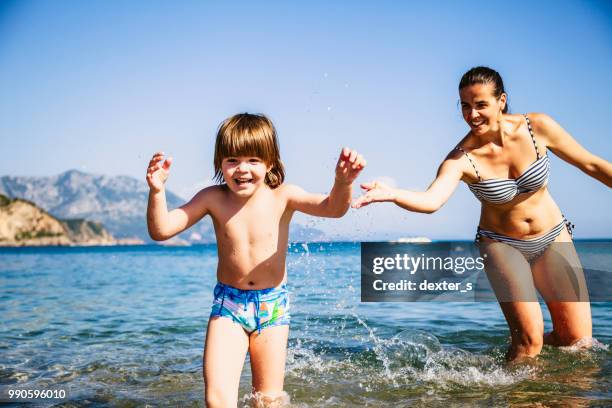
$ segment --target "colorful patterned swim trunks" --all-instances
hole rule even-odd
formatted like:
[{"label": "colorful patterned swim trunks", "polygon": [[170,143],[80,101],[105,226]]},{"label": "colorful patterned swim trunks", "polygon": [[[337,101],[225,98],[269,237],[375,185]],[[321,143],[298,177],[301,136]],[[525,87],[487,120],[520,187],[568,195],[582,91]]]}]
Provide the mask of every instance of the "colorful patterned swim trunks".
[{"label": "colorful patterned swim trunks", "polygon": [[218,282],[214,289],[214,298],[210,318],[217,317],[227,317],[232,319],[243,327],[248,334],[270,327],[281,325],[289,325],[290,321],[288,292],[285,284],[272,288],[257,290],[243,290]]}]

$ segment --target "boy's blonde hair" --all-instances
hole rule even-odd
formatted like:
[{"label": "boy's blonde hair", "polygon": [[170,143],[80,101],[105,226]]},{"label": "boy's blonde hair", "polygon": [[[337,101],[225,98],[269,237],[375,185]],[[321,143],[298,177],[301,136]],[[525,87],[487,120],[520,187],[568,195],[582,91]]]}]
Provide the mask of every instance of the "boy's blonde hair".
[{"label": "boy's blonde hair", "polygon": [[265,182],[270,188],[274,189],[282,184],[285,177],[283,165],[281,161],[275,127],[270,120],[262,114],[239,113],[228,118],[220,124],[216,138],[214,158],[214,179],[219,183],[223,183],[222,164],[223,159],[227,157],[247,156],[258,157],[272,168],[266,173]]}]

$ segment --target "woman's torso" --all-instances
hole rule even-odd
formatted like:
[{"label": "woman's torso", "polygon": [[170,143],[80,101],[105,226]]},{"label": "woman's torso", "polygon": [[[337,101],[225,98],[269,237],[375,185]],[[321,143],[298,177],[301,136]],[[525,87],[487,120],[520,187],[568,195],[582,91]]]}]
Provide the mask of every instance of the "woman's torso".
[{"label": "woman's torso", "polygon": [[501,144],[489,143],[479,146],[481,142],[474,136],[469,133],[459,146],[466,157],[464,180],[482,204],[479,226],[484,229],[515,238],[528,239],[542,235],[559,223],[562,218],[561,212],[549,193],[547,186],[550,167],[546,146],[542,138],[528,125],[529,119],[522,115],[504,115],[504,136]]}]

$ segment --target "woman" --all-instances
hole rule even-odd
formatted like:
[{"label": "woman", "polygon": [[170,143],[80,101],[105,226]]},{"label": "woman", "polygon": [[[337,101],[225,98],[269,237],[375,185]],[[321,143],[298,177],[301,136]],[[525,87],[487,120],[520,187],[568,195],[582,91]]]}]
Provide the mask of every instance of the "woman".
[{"label": "woman", "polygon": [[[552,243],[563,242],[563,262],[580,265],[571,240],[571,227],[550,195],[546,186],[550,167],[548,156],[549,151],[610,187],[612,183],[612,164],[584,149],[559,125],[547,115],[539,113],[524,115],[508,113],[507,97],[501,76],[495,71],[486,67],[475,67],[464,74],[459,85],[462,115],[471,130],[448,155],[439,168],[437,176],[426,192],[416,192],[394,189],[376,181],[362,185],[365,192],[353,205],[356,209],[374,202],[392,202],[410,211],[431,213],[439,209],[448,199],[460,181],[464,181],[482,204],[477,240],[487,255],[486,269],[510,329],[512,341],[507,356],[509,360],[538,355],[544,343],[554,345],[569,345],[592,335],[590,306],[587,294],[586,301],[567,301],[555,296],[554,286],[560,284],[552,272],[559,269],[559,258],[549,249]],[[551,314],[554,330],[544,337],[542,312],[535,296],[536,289],[543,295]],[[580,272],[576,286],[585,289],[584,280]]]}]

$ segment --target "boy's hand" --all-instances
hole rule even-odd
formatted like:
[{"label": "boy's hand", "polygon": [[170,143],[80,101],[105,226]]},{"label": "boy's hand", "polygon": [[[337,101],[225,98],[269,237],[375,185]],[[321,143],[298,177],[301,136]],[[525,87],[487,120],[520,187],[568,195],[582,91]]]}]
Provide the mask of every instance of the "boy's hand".
[{"label": "boy's hand", "polygon": [[164,185],[168,177],[169,173],[169,169],[171,165],[172,161],[172,157],[167,157],[165,161],[163,161],[164,153],[162,152],[156,152],[153,156],[150,162],[147,170],[146,179],[149,186],[151,190],[156,191],[161,191],[164,187]]},{"label": "boy's hand", "polygon": [[358,176],[365,166],[366,162],[364,158],[354,150],[344,147],[340,155],[336,168],[336,181],[347,184],[351,184]]},{"label": "boy's hand", "polygon": [[363,195],[353,202],[352,207],[355,208],[360,208],[374,202],[386,202],[395,200],[395,190],[392,188],[382,183],[375,181],[369,183],[365,183],[360,186],[364,191]]}]

